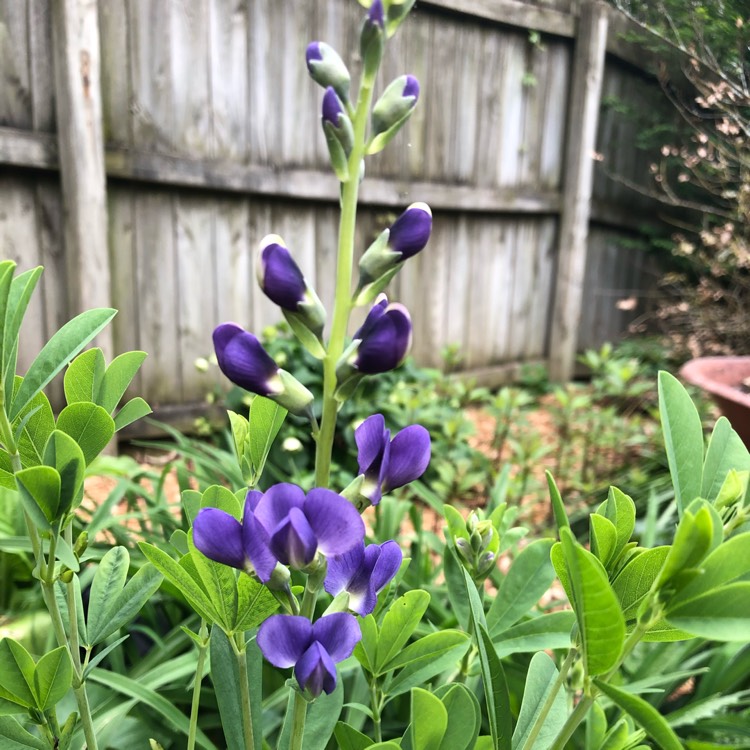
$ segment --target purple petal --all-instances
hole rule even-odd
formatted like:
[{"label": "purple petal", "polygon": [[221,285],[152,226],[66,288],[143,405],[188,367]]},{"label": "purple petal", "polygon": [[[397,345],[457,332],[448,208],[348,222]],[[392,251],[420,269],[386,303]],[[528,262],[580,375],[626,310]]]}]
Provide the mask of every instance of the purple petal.
[{"label": "purple petal", "polygon": [[273,615],[262,623],[257,635],[257,643],[267,661],[278,668],[288,668],[295,664],[309,647],[312,642],[312,626],[309,620],[303,616],[280,615]]},{"label": "purple petal", "polygon": [[311,70],[311,66],[314,62],[322,60],[323,58],[320,48],[320,42],[315,41],[309,44],[306,50],[306,63],[309,70]]},{"label": "purple petal", "polygon": [[364,543],[353,547],[350,551],[341,555],[330,556],[327,561],[327,572],[324,586],[326,591],[333,596],[335,596],[348,588],[350,582],[357,572],[364,561],[365,550]]},{"label": "purple petal", "polygon": [[399,432],[391,442],[390,458],[383,484],[383,493],[402,486],[420,477],[424,472],[429,464],[431,453],[431,444],[429,432],[420,425],[410,425]]},{"label": "purple petal", "polygon": [[339,119],[344,110],[341,102],[333,87],[329,86],[324,94],[322,108],[322,117],[324,122],[329,122],[337,129],[339,125]]},{"label": "purple petal", "polygon": [[260,500],[263,496],[263,492],[256,490],[248,490],[246,495],[243,513],[243,518],[249,513],[254,513]]},{"label": "purple petal", "polygon": [[315,534],[303,512],[297,508],[292,508],[287,517],[277,528],[270,538],[270,549],[279,561],[286,565],[290,565],[299,569],[306,567],[314,558],[318,548],[318,541]]},{"label": "purple petal", "polygon": [[402,95],[404,98],[413,96],[416,99],[418,99],[420,90],[419,83],[415,77],[411,75],[407,75]]},{"label": "purple petal", "polygon": [[365,420],[355,431],[355,439],[358,449],[358,458],[359,472],[365,475],[367,485],[363,487],[363,493],[374,505],[378,504],[381,498],[381,486],[385,471],[388,465],[390,450],[390,432],[385,429],[385,421],[382,415],[375,414]]},{"label": "purple petal", "polygon": [[312,639],[320,643],[330,655],[333,661],[337,663],[351,656],[354,648],[361,638],[360,628],[355,617],[349,613],[339,612],[322,617],[314,623],[313,628]]},{"label": "purple petal", "polygon": [[229,514],[216,508],[202,508],[196,517],[193,526],[193,542],[196,548],[211,560],[239,569],[244,569],[246,560],[242,539],[242,528],[240,522]]},{"label": "purple petal", "polygon": [[388,300],[385,294],[381,293],[375,301],[362,325],[353,335],[353,339],[363,339],[373,328],[383,315],[388,306]]},{"label": "purple petal", "polygon": [[323,690],[328,694],[332,693],[336,686],[337,673],[335,664],[328,652],[318,642],[313,642],[299,660],[295,668],[295,675],[301,687],[308,690],[313,696],[318,697]]},{"label": "purple petal", "polygon": [[276,242],[271,242],[261,248],[259,282],[265,294],[275,303],[283,309],[293,312],[297,311],[299,303],[305,300],[306,285],[303,275],[286,247]]},{"label": "purple petal", "polygon": [[432,215],[428,206],[423,203],[417,203],[409,207],[393,224],[390,229],[388,243],[391,249],[402,254],[403,259],[410,258],[422,250],[428,242],[432,227]]},{"label": "purple petal", "polygon": [[[394,541],[388,541],[379,546],[379,553],[371,574],[371,583],[378,594],[391,581],[398,571],[401,565],[403,558],[403,554],[398,544]],[[377,545],[369,545],[374,548]]]},{"label": "purple petal", "polygon": [[213,332],[213,340],[219,366],[223,373],[235,384],[249,391],[265,396],[274,392],[269,382],[278,373],[278,367],[272,358],[265,351],[256,337],[235,323],[225,323],[218,326]]},{"label": "purple petal", "polygon": [[382,29],[384,26],[384,9],[382,0],[373,0],[367,14],[366,21],[372,24],[379,25]]},{"label": "purple petal", "polygon": [[246,510],[242,525],[242,538],[245,555],[250,561],[259,579],[264,583],[268,582],[276,566],[277,560],[271,551],[269,535],[252,513]]},{"label": "purple petal", "polygon": [[346,553],[364,540],[365,531],[364,523],[354,506],[338,494],[323,488],[315,488],[307,495],[303,511],[317,538],[318,547],[326,556]]},{"label": "purple petal", "polygon": [[411,335],[412,329],[410,317],[406,308],[398,304],[392,304],[382,316],[364,336],[356,354],[355,365],[359,371],[365,374],[378,374],[394,369],[404,360],[411,344]]},{"label": "purple petal", "polygon": [[254,511],[254,515],[269,534],[273,533],[276,529],[286,518],[292,508],[301,508],[304,503],[304,492],[298,486],[287,483],[280,483],[269,488],[258,502]]}]

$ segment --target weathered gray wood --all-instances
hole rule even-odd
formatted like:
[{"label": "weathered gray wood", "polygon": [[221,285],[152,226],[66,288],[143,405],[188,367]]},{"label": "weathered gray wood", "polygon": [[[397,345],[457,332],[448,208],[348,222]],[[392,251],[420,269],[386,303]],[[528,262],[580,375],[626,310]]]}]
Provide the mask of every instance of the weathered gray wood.
[{"label": "weathered gray wood", "polygon": [[[100,80],[100,45],[96,4],[91,0],[61,0],[53,4],[52,15],[59,153],[64,213],[64,230],[68,277],[68,303],[71,314],[93,307],[107,307],[111,304],[109,258],[107,248],[107,222]],[[106,355],[112,356],[112,335],[109,327],[96,338]]]},{"label": "weathered gray wood", "polygon": [[[35,131],[54,132],[56,124],[55,113],[54,68],[50,51],[52,47],[52,33],[50,0],[28,0],[28,24],[30,59],[29,58],[32,117],[32,126]],[[23,6],[22,2],[16,5]]]},{"label": "weathered gray wood", "polygon": [[565,380],[572,375],[577,348],[577,333],[580,320],[586,260],[588,227],[590,213],[589,206],[593,177],[593,160],[606,46],[608,16],[606,6],[597,0],[587,0],[582,8],[573,69],[573,80],[568,112],[568,141],[566,145],[566,168],[561,219],[556,288],[550,340],[550,374],[554,379]]},{"label": "weathered gray wood", "polygon": [[30,85],[30,73],[28,21],[26,4],[19,2],[5,2],[0,5],[0,74],[0,125],[9,125],[22,128],[30,127],[32,123],[32,109]]}]

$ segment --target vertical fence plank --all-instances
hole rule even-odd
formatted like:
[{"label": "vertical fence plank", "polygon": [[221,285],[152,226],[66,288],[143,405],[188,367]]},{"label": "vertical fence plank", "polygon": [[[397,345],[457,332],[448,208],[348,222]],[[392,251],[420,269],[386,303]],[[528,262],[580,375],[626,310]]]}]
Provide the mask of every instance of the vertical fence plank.
[{"label": "vertical fence plank", "polygon": [[[100,71],[100,45],[97,6],[93,0],[59,0],[52,5],[53,42],[59,153],[64,211],[64,231],[68,273],[69,306],[73,314],[92,307],[107,307],[111,305],[109,260],[107,248],[107,221]],[[95,340],[108,356],[112,355],[112,328],[106,328]]]},{"label": "vertical fence plank", "polygon": [[606,47],[608,21],[607,6],[597,0],[587,0],[581,10],[573,70],[573,80],[568,112],[568,141],[566,145],[566,169],[561,220],[558,265],[550,349],[550,374],[553,379],[564,380],[572,376],[577,348],[577,336],[581,313],[584,277],[586,265],[587,241],[593,173],[593,160]]}]

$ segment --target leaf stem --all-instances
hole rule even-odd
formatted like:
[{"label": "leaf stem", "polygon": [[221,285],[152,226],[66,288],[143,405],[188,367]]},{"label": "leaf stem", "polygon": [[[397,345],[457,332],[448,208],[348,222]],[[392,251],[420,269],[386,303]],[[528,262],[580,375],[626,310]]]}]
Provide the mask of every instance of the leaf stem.
[{"label": "leaf stem", "polygon": [[188,739],[187,750],[194,750],[196,741],[198,716],[200,701],[200,692],[206,655],[209,642],[209,638],[205,620],[201,620],[201,625],[199,633],[201,640],[201,645],[199,646],[198,657],[192,695],[189,730]]},{"label": "leaf stem", "polygon": [[229,638],[237,661],[239,673],[240,691],[243,731],[245,746],[245,750],[255,750],[254,735],[252,717],[246,656],[246,646],[244,642],[244,633],[237,633],[234,638]]}]

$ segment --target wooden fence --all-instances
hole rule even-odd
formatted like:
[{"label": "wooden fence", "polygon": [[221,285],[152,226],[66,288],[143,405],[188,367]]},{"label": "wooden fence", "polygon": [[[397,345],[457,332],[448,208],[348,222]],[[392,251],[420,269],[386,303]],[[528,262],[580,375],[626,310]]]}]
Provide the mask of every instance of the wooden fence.
[{"label": "wooden fence", "polygon": [[[25,331],[21,360],[27,363],[48,335],[80,308],[110,304],[120,309],[105,347],[117,352],[140,347],[150,355],[134,389],[157,407],[187,409],[200,402],[216,376],[198,373],[193,360],[210,352],[210,332],[217,323],[231,318],[256,331],[279,319],[276,309],[257,291],[253,272],[256,243],[269,231],[281,234],[325,303],[331,303],[338,187],[329,170],[319,119],[320,89],[308,78],[303,53],[310,39],[328,40],[348,61],[357,58],[360,5],[352,0],[99,0],[17,0],[0,4],[0,244],[24,268],[41,262],[47,269]],[[409,124],[385,152],[369,160],[361,194],[360,249],[409,202],[423,199],[434,208],[434,232],[429,248],[408,264],[391,291],[413,311],[415,355],[421,363],[439,364],[441,348],[458,343],[468,370],[505,373],[524,362],[546,362],[559,378],[570,373],[576,351],[618,336],[634,313],[617,309],[615,302],[645,288],[644,260],[631,243],[652,208],[633,192],[592,173],[595,149],[607,167],[638,183],[647,181],[648,156],[635,149],[635,125],[612,108],[599,110],[603,96],[652,107],[662,101],[658,87],[640,68],[643,56],[622,40],[614,13],[599,2],[566,0],[422,0],[388,48],[378,88],[405,71],[422,82],[421,100]]]}]

